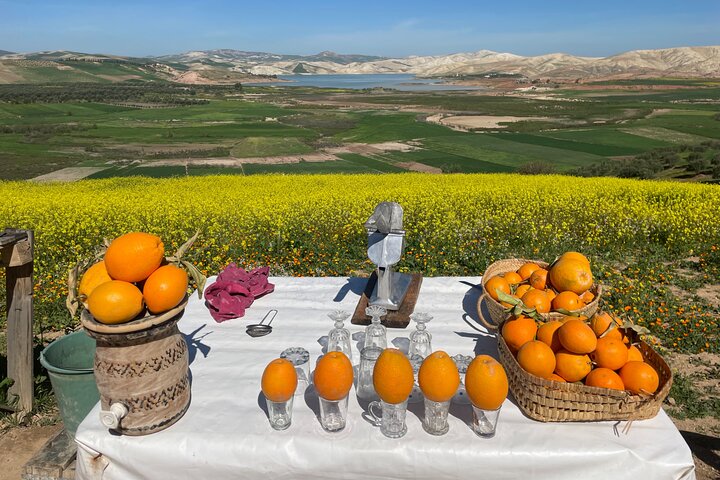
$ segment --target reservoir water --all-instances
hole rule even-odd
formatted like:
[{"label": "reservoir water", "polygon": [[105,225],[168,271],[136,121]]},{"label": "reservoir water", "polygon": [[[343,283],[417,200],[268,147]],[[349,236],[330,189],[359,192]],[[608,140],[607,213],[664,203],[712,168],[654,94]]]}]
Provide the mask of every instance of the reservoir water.
[{"label": "reservoir water", "polygon": [[353,89],[380,88],[390,88],[403,91],[438,91],[461,90],[478,90],[485,89],[484,87],[462,86],[446,84],[437,79],[419,78],[411,74],[301,74],[299,75],[278,75],[279,82],[249,83],[242,83],[248,86],[286,86]]}]

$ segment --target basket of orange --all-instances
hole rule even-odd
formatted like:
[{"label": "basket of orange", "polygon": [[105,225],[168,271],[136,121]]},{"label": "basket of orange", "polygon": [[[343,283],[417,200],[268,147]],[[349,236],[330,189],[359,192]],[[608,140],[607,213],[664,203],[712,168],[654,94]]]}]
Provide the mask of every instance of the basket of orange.
[{"label": "basket of orange", "polygon": [[541,421],[580,421],[639,420],[655,417],[672,386],[672,374],[666,362],[641,337],[639,332],[646,333],[645,329],[620,320],[607,313],[598,312],[588,319],[572,316],[540,322],[524,315],[505,320],[501,325],[498,341],[499,357],[508,374],[510,388],[520,409],[529,417]]},{"label": "basket of orange", "polygon": [[[602,291],[601,285],[594,282],[589,260],[579,252],[566,252],[550,264],[544,261],[513,258],[496,261],[487,268],[482,278],[483,293],[479,299],[477,307],[480,320],[488,329],[495,330],[500,323],[511,315],[528,314],[540,320],[559,319],[566,315],[582,315],[590,318],[597,310]],[[487,308],[488,316],[484,314],[483,303]]]}]

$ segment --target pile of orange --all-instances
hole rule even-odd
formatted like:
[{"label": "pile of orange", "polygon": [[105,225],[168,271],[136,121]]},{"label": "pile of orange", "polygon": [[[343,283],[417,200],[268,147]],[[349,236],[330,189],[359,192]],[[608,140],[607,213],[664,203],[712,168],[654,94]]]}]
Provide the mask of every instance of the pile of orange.
[{"label": "pile of orange", "polygon": [[639,349],[631,343],[629,333],[618,319],[606,313],[599,312],[589,319],[581,316],[565,316],[562,321],[554,320],[538,324],[533,319],[523,316],[505,322],[501,333],[505,342],[513,353],[521,367],[531,374],[544,378],[562,382],[582,382],[588,386],[627,390],[634,394],[652,395],[659,387],[659,377],[655,369],[645,361]]},{"label": "pile of orange", "polygon": [[535,309],[538,313],[546,314],[552,311],[569,312],[580,310],[594,300],[595,296],[590,290],[593,285],[593,277],[589,260],[579,252],[567,252],[562,255],[546,269],[536,263],[530,262],[524,264],[516,271],[494,276],[486,283],[485,288],[490,297],[509,308],[511,304],[501,299],[499,292],[518,299],[529,309]]},{"label": "pile of orange", "polygon": [[160,314],[177,306],[185,297],[188,287],[188,277],[185,270],[172,264],[162,265],[165,258],[164,245],[159,237],[147,233],[133,232],[121,236],[112,241],[105,254],[104,259],[93,265],[84,273],[79,284],[78,293],[92,315],[99,322],[110,324],[117,324],[130,321],[141,315],[146,308],[151,314]]}]

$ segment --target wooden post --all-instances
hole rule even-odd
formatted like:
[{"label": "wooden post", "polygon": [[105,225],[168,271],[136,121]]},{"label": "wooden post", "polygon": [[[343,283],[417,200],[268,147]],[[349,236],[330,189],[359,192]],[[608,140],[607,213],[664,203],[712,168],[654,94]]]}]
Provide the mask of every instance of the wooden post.
[{"label": "wooden post", "polygon": [[8,377],[14,382],[9,391],[10,398],[17,397],[17,407],[20,412],[28,413],[32,410],[34,393],[33,348],[33,232],[28,230],[5,229],[0,235],[0,265],[6,267],[7,329],[7,353]]}]

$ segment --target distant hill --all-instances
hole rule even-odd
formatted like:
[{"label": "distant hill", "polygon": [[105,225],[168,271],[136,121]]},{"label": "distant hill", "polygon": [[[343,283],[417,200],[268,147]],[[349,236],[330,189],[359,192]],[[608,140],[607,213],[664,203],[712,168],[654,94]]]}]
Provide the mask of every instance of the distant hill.
[{"label": "distant hill", "polygon": [[3,50],[0,49],[0,56],[1,56],[9,54],[13,54],[14,52]]},{"label": "distant hill", "polygon": [[508,75],[537,79],[563,79],[582,80],[646,78],[657,77],[720,78],[720,46],[705,46],[631,51],[607,57],[582,57],[559,53],[529,57],[486,50],[437,56],[413,56],[405,58],[388,58],[376,56],[338,53],[326,51],[306,56],[224,49],[188,52],[164,56],[143,58],[65,51],[51,51],[20,54],[0,51],[0,83],[28,83],[70,81],[90,81],[105,82],[131,80],[165,80],[186,83],[228,83],[263,80],[262,76],[270,76],[298,73],[321,74],[351,74],[404,73],[436,77]]}]

